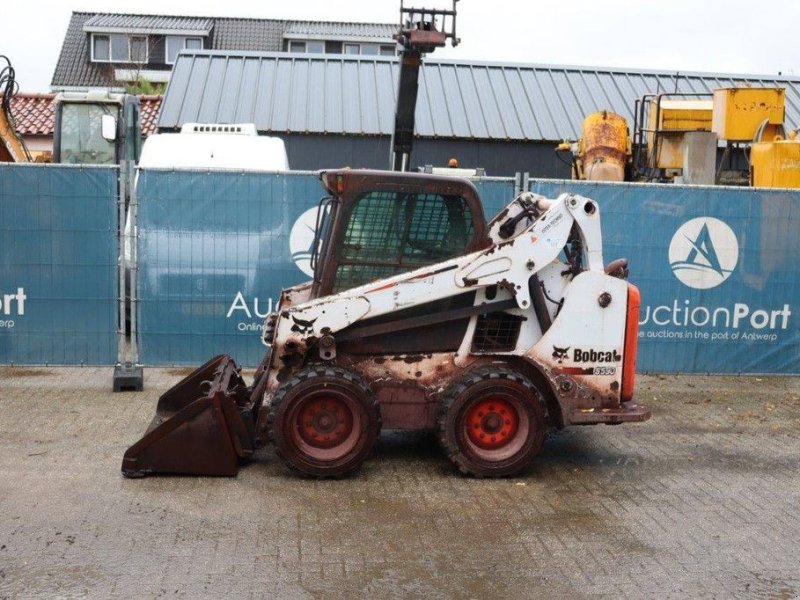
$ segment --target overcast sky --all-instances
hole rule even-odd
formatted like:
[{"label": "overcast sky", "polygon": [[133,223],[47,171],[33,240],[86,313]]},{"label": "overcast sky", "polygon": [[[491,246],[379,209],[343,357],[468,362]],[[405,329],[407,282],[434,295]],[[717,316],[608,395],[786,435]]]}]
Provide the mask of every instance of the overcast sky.
[{"label": "overcast sky", "polygon": [[[688,0],[462,0],[458,5],[458,32],[463,42],[456,48],[436,51],[435,56],[468,60],[582,65],[761,74],[800,74],[800,46],[797,42],[800,1]],[[323,20],[398,22],[399,0],[224,0],[0,0],[0,53],[10,56],[23,91],[48,91],[71,11],[119,12]],[[411,6],[446,6],[446,0],[407,0]]]}]

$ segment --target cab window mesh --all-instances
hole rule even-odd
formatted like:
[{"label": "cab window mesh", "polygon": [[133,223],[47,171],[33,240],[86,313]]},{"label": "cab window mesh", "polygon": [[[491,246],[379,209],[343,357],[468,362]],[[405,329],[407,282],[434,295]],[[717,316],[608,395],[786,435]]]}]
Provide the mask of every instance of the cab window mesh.
[{"label": "cab window mesh", "polygon": [[473,219],[466,201],[461,197],[435,194],[396,192],[369,192],[356,200],[344,235],[333,291],[339,291],[360,285],[372,280],[391,276],[454,257],[462,253],[474,235]]}]

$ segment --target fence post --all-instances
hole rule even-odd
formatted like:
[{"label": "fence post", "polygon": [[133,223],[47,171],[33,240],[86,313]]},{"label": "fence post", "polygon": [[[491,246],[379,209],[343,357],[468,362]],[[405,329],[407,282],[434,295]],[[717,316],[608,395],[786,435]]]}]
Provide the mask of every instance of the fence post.
[{"label": "fence post", "polygon": [[[136,294],[138,269],[136,239],[136,212],[137,206],[135,188],[135,164],[131,161],[121,161],[120,166],[118,192],[118,217],[117,232],[119,257],[117,262],[119,273],[118,279],[119,283],[118,349],[113,378],[113,392],[143,390],[143,370],[139,362],[137,309]],[[129,338],[125,335],[128,328],[128,320],[130,324]]]}]

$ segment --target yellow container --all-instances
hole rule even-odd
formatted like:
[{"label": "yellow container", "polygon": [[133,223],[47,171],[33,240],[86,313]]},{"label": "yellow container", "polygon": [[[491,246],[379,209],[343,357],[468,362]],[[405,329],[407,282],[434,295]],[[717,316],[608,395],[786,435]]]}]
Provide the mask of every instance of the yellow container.
[{"label": "yellow container", "polygon": [[659,113],[656,99],[652,99],[650,104],[649,117],[649,129],[653,130],[686,131],[710,131],[712,123],[712,110],[713,104],[711,100],[661,100]]},{"label": "yellow container", "polygon": [[781,140],[777,141],[753,143],[751,147],[751,185],[755,187],[782,188],[800,188],[800,140]]},{"label": "yellow container", "polygon": [[652,154],[655,135],[652,131],[659,130],[658,139],[658,149],[655,160],[655,167],[665,169],[677,169],[682,168],[684,150],[683,133],[689,131],[710,131],[712,122],[712,108],[713,104],[711,100],[661,100],[660,107],[656,99],[650,100],[648,129],[652,132],[647,134],[647,142],[649,150]]},{"label": "yellow container", "polygon": [[713,108],[712,129],[720,139],[731,141],[752,141],[759,126],[766,118],[771,125],[782,125],[784,121],[785,90],[781,88],[722,88],[713,90]]},{"label": "yellow container", "polygon": [[630,143],[629,132],[626,120],[619,115],[606,111],[600,111],[587,116],[584,121],[580,149],[583,165],[583,177],[588,180],[601,181],[624,181],[625,167],[630,151]]}]

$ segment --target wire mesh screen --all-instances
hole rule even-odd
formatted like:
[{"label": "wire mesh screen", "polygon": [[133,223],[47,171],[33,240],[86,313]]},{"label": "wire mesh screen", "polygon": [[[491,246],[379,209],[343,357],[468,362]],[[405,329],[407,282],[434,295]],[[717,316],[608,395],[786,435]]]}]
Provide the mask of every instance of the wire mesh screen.
[{"label": "wire mesh screen", "polygon": [[0,364],[113,365],[116,357],[117,261],[117,229],[118,171],[117,167],[71,167],[60,165],[18,165],[0,164]]},{"label": "wire mesh screen", "polygon": [[390,276],[460,255],[474,236],[473,216],[465,200],[461,197],[419,193],[377,192],[368,193],[356,200],[346,228],[334,288],[338,292],[378,278]]},{"label": "wire mesh screen", "polygon": [[478,315],[472,346],[472,351],[477,353],[498,352],[507,352],[515,349],[524,317],[501,312]]}]

